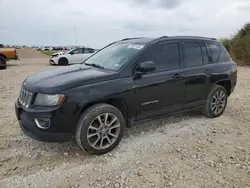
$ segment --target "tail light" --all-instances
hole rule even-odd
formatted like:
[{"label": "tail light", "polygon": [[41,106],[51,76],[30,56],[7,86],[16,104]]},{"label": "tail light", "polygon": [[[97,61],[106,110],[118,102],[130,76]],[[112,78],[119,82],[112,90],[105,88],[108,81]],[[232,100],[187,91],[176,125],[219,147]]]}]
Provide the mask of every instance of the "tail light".
[{"label": "tail light", "polygon": [[15,56],[17,54],[16,49],[14,50]]}]

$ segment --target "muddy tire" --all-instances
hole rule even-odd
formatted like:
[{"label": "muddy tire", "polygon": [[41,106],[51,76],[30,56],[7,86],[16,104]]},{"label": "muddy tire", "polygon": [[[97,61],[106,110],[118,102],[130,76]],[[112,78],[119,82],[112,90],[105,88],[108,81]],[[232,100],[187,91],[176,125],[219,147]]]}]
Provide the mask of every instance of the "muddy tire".
[{"label": "muddy tire", "polygon": [[0,57],[0,69],[6,69],[7,67],[6,63],[6,59],[2,57]]},{"label": "muddy tire", "polygon": [[226,90],[223,86],[219,85],[217,85],[213,87],[213,88],[210,92],[207,99],[206,105],[204,106],[203,113],[206,117],[213,118],[214,118],[218,117],[222,115],[227,105],[227,103],[228,95]]},{"label": "muddy tire", "polygon": [[121,112],[113,106],[106,104],[96,104],[86,109],[81,115],[78,121],[76,132],[76,136],[75,136],[77,144],[84,150],[91,154],[100,155],[104,154],[114,149],[119,143],[122,138],[124,130],[125,125],[125,121],[123,116]]}]

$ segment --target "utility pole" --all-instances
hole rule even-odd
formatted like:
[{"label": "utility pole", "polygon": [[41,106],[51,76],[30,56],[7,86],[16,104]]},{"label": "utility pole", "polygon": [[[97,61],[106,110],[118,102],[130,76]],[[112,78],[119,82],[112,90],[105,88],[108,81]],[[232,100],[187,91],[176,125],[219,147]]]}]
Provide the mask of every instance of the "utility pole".
[{"label": "utility pole", "polygon": [[74,25],[74,29],[75,39],[76,44],[75,42],[77,48],[77,38],[76,25]]}]

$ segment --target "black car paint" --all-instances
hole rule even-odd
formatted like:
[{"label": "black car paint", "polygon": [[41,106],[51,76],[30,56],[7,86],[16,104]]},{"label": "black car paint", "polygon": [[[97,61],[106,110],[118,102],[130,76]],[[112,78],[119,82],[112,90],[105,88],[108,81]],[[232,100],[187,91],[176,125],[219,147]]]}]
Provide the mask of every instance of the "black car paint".
[{"label": "black car paint", "polygon": [[[35,139],[47,141],[53,141],[58,139],[52,139],[44,138],[43,134],[45,133],[57,135],[66,134],[65,140],[69,139],[69,134],[73,136],[79,116],[87,107],[95,103],[112,101],[114,100],[119,101],[123,104],[124,112],[128,124],[146,119],[195,107],[202,107],[205,103],[208,94],[212,87],[218,82],[229,80],[231,83],[231,93],[236,85],[237,73],[235,66],[232,62],[218,63],[185,68],[183,65],[182,49],[180,47],[180,61],[179,68],[172,70],[153,72],[141,75],[137,75],[135,69],[140,63],[140,57],[156,44],[165,41],[177,41],[180,43],[188,38],[171,38],[163,37],[155,40],[153,39],[133,39],[137,42],[145,42],[145,47],[128,64],[118,71],[114,71],[96,68],[82,64],[69,66],[46,71],[33,75],[25,80],[25,86],[28,90],[39,93],[62,93],[66,95],[66,99],[60,106],[54,107],[40,107],[32,106],[28,108],[21,106],[16,101],[16,107],[20,122],[21,127],[32,134],[38,135]],[[47,117],[51,118],[51,128],[44,130],[37,128],[34,122],[34,117]],[[202,40],[203,42],[210,39],[201,39],[189,39],[197,41]]]},{"label": "black car paint", "polygon": [[27,88],[31,91],[50,94],[48,93],[57,93],[70,88],[75,87],[82,85],[86,85],[98,82],[117,78],[119,75],[117,72],[111,71],[106,70],[94,69],[91,67],[84,64],[78,64],[76,65],[68,66],[41,72],[31,76],[25,80],[26,86],[27,84]]}]

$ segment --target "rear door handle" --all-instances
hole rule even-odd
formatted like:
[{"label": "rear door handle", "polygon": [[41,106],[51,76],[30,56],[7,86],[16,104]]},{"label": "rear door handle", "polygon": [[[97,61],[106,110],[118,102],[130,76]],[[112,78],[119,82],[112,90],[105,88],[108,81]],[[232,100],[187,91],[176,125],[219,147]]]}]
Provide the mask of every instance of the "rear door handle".
[{"label": "rear door handle", "polygon": [[177,79],[178,79],[182,77],[182,75],[178,73],[175,74],[171,77]]}]

